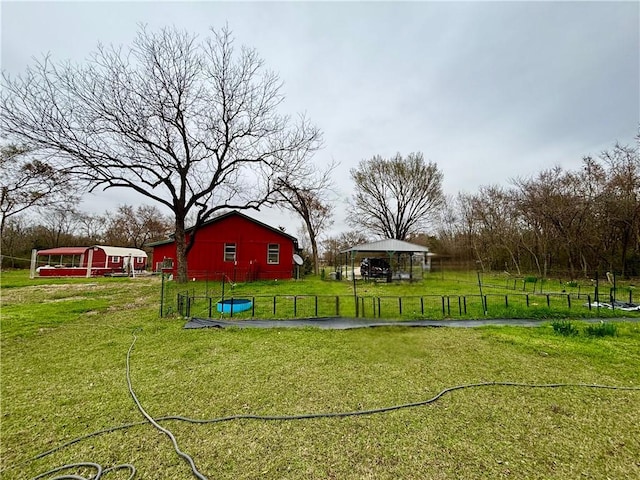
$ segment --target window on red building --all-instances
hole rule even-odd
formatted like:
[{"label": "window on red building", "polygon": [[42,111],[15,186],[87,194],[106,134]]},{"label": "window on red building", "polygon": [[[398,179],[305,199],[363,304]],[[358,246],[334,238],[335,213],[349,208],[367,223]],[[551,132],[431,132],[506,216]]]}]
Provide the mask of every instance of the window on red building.
[{"label": "window on red building", "polygon": [[268,247],[268,254],[267,263],[270,264],[279,264],[279,259],[280,245],[278,244],[269,244]]},{"label": "window on red building", "polygon": [[236,244],[234,243],[225,243],[224,248],[224,261],[227,262],[235,262],[236,260]]}]

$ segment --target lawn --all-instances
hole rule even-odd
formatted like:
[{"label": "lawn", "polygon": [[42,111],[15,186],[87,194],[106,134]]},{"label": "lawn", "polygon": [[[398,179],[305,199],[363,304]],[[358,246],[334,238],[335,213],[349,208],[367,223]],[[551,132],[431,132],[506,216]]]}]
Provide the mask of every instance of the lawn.
[{"label": "lawn", "polygon": [[[1,337],[1,478],[32,478],[55,467],[78,462],[94,462],[105,467],[129,463],[137,469],[136,479],[196,479],[187,461],[177,455],[168,437],[145,421],[127,387],[127,359],[132,387],[143,408],[154,418],[179,415],[201,420],[241,415],[275,416],[351,412],[422,402],[453,386],[491,382],[515,382],[523,384],[574,384],[552,388],[489,384],[450,391],[431,403],[368,415],[271,421],[244,418],[197,424],[174,419],[159,422],[173,433],[181,450],[191,457],[202,476],[211,479],[316,479],[581,478],[640,478],[640,390],[628,389],[640,386],[640,323],[616,322],[617,336],[587,336],[585,324],[573,320],[578,335],[558,335],[550,324],[541,327],[417,328],[390,327],[358,330],[277,329],[183,330],[184,320],[174,316],[158,318],[159,278],[68,280],[29,280],[25,272],[2,273]],[[253,286],[274,293],[313,295],[320,286],[331,295],[349,294],[346,282],[303,281]],[[418,286],[388,285],[395,292],[417,287],[442,292],[449,288],[431,279]],[[64,447],[65,443],[98,431],[131,424],[127,427],[96,435]],[[129,478],[125,470],[106,474],[103,478]],[[246,296],[251,286],[237,285],[234,290]],[[616,386],[620,389],[590,388],[576,384]],[[55,452],[34,460],[35,456],[56,448]],[[386,293],[386,285],[369,285]]]}]

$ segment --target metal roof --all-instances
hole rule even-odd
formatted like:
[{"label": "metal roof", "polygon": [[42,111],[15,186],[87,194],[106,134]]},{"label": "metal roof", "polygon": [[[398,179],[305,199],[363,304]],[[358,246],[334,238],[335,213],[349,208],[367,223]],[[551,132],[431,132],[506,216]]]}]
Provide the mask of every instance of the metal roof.
[{"label": "metal roof", "polygon": [[355,252],[376,252],[399,253],[427,253],[430,251],[427,247],[400,240],[392,239],[385,239],[379,241],[357,245],[344,250],[340,253]]},{"label": "metal roof", "polygon": [[92,248],[99,248],[103,250],[108,256],[120,256],[125,257],[129,256],[136,257],[142,257],[147,258],[147,253],[141,249],[125,247],[104,246],[100,245],[97,245]]},{"label": "metal roof", "polygon": [[41,256],[46,255],[81,255],[91,248],[98,248],[104,251],[109,256],[120,256],[125,257],[129,256],[136,257],[142,257],[146,258],[148,257],[147,253],[140,249],[135,248],[106,246],[100,245],[96,245],[92,247],[59,247],[37,251],[37,255]]},{"label": "metal roof", "polygon": [[48,249],[40,250],[36,253],[39,255],[81,255],[90,247],[59,247],[55,248]]}]

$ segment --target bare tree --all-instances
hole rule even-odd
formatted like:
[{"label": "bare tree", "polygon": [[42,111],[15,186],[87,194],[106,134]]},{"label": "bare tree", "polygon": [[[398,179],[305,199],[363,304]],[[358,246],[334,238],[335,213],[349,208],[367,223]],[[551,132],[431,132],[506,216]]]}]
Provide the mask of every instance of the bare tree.
[{"label": "bare tree", "polygon": [[[601,154],[602,161],[608,168],[608,178],[603,197],[610,230],[615,239],[613,243],[616,247],[612,253],[612,257],[617,256],[619,260],[611,262],[618,265],[623,276],[628,274],[628,262],[631,255],[638,259],[640,255],[640,148],[617,145],[610,151],[606,151]],[[640,143],[640,136],[637,141]]]},{"label": "bare tree", "polygon": [[105,243],[104,236],[107,219],[106,215],[93,214],[84,212],[78,212],[77,221],[77,234],[85,240],[85,244],[91,245]]},{"label": "bare tree", "polygon": [[75,187],[66,171],[57,169],[45,161],[30,156],[30,149],[24,146],[9,144],[0,148],[0,237],[4,238],[4,230],[8,219],[29,209],[37,207],[55,206],[71,202],[75,199]]},{"label": "bare tree", "polygon": [[53,247],[81,245],[84,239],[77,235],[80,224],[80,212],[72,206],[55,206],[41,213],[39,229],[40,228],[42,237],[47,247]]},{"label": "bare tree", "polygon": [[434,162],[425,162],[422,153],[418,152],[403,158],[399,153],[391,159],[385,159],[379,156],[361,162],[357,168],[351,170],[351,176],[355,184],[355,192],[353,198],[353,207],[348,217],[349,221],[379,236],[403,240],[428,228],[433,214],[443,203],[442,184],[443,176]]},{"label": "bare tree", "polygon": [[[187,255],[203,222],[222,209],[257,209],[274,201],[276,179],[286,179],[321,143],[321,132],[302,115],[296,122],[277,112],[283,100],[282,84],[277,75],[267,70],[255,50],[246,47],[236,48],[229,29],[211,30],[211,36],[202,40],[187,32],[166,28],[155,33],[142,28],[130,47],[99,46],[84,66],[67,63],[55,64],[47,57],[28,69],[24,75],[13,79],[3,74],[3,90],[0,103],[0,125],[5,136],[37,146],[42,152],[56,154],[58,159],[94,189],[129,188],[172,211],[177,252],[178,282],[187,280]],[[194,212],[196,217],[194,228],[189,236],[185,237],[185,219]]]},{"label": "bare tree", "polygon": [[301,166],[287,178],[280,179],[280,187],[278,191],[280,198],[280,205],[284,208],[299,214],[303,221],[308,238],[310,242],[315,274],[319,274],[318,236],[333,224],[333,207],[326,197],[332,186],[331,175],[337,164],[331,162],[324,171],[317,171],[309,161]]},{"label": "bare tree", "polygon": [[329,265],[337,265],[339,261],[340,252],[344,251],[351,247],[370,242],[369,238],[362,231],[356,230],[350,230],[352,231],[343,232],[338,235],[329,237],[322,241],[323,253],[324,262]]},{"label": "bare tree", "polygon": [[30,240],[27,236],[28,230],[27,221],[23,215],[15,215],[6,220],[0,240],[0,267],[4,268],[6,267],[15,268],[20,265],[22,259],[22,266],[28,265],[27,259],[30,257],[24,252],[28,252],[30,248],[29,241]]},{"label": "bare tree", "polygon": [[505,271],[509,271],[511,266],[520,274],[520,264],[518,252],[519,243],[519,217],[513,192],[508,191],[498,186],[481,186],[479,192],[480,193],[466,197],[470,211],[477,228],[476,236],[481,245],[481,249],[488,261],[492,269],[500,269],[504,267]]},{"label": "bare tree", "polygon": [[171,224],[170,220],[164,217],[156,206],[144,205],[135,208],[129,205],[123,205],[118,208],[116,213],[111,215],[107,214],[107,226],[104,233],[105,241],[110,244],[139,248],[143,248],[146,243],[164,239],[171,231]]}]

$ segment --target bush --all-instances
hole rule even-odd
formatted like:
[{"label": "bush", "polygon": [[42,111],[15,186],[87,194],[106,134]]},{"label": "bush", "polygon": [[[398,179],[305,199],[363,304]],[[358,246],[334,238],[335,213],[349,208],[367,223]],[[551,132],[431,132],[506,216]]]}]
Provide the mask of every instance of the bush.
[{"label": "bush", "polygon": [[561,335],[566,336],[574,336],[579,334],[579,330],[572,322],[564,320],[556,321],[552,322],[552,326],[555,332]]},{"label": "bush", "polygon": [[607,336],[613,336],[617,335],[617,328],[615,324],[609,323],[600,322],[599,324],[593,325],[588,325],[585,330],[585,333],[590,336],[602,337]]}]

